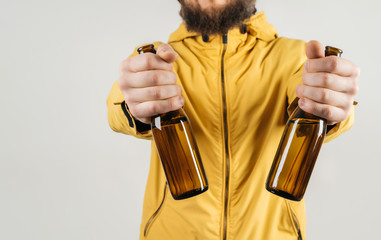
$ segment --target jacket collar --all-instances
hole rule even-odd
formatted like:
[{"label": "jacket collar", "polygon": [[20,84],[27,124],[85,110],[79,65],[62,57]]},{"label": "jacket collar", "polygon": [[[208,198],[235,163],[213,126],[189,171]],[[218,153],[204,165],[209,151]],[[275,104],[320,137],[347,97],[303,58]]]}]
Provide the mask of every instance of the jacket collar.
[{"label": "jacket collar", "polygon": [[[276,38],[277,38],[277,32],[274,26],[268,23],[264,11],[254,15],[242,23],[247,25],[247,33],[255,37],[264,41],[268,42]],[[201,37],[201,34],[196,32],[190,32],[187,30],[184,22],[183,21],[177,30],[171,34],[168,42],[171,43],[183,40],[187,38],[197,37]],[[229,31],[229,35],[233,35],[232,36],[241,34],[240,28],[236,28]]]}]

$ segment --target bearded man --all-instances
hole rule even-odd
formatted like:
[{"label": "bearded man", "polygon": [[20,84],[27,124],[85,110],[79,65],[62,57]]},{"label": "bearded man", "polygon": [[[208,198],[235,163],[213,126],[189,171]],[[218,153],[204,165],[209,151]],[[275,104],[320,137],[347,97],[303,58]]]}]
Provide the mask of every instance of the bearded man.
[{"label": "bearded man", "polygon": [[107,101],[109,110],[108,117],[111,128],[116,131],[145,139],[152,139],[149,122],[151,117],[183,107],[191,122],[209,181],[209,190],[195,197],[176,201],[169,194],[164,173],[154,145],[151,149],[151,161],[144,202],[140,239],[162,239],[243,240],[247,239],[270,240],[305,239],[305,216],[304,203],[285,200],[266,191],[265,182],[288,117],[297,104],[305,111],[326,119],[329,125],[325,142],[329,141],[350,128],[353,123],[353,98],[357,91],[358,67],[350,61],[336,57],[324,57],[324,49],[318,41],[312,41],[307,44],[302,41],[278,37],[275,28],[268,23],[263,13],[256,14],[255,0],[180,0],[181,8],[180,14],[184,21],[170,37],[168,44],[154,43],[158,54],[134,54],[120,64],[120,77],[113,87]]}]

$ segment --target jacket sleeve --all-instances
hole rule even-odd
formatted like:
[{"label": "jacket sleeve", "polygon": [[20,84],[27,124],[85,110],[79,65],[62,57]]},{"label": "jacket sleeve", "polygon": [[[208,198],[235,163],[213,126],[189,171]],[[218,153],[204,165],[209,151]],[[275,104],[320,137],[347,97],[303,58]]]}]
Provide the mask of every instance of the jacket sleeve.
[{"label": "jacket sleeve", "polygon": [[[304,81],[302,79],[304,66],[306,59],[305,59],[303,60],[302,60],[301,64],[297,70],[291,77],[288,83],[287,90],[288,107],[287,110],[289,116],[290,116],[297,106],[299,98],[296,97],[296,93],[295,92],[296,87]],[[330,141],[337,137],[341,134],[350,129],[354,123],[354,106],[352,106],[350,113],[350,114],[347,119],[332,126],[328,126],[328,131],[324,140],[325,143]]]},{"label": "jacket sleeve", "polygon": [[144,124],[134,119],[129,110],[126,104],[122,93],[118,86],[117,82],[115,82],[107,99],[108,115],[108,121],[110,126],[112,130],[139,138],[144,139],[151,139],[152,135],[151,134],[150,126],[148,124]]},{"label": "jacket sleeve", "polygon": [[[107,99],[108,115],[108,121],[110,126],[112,130],[139,138],[144,139],[152,139],[152,133],[151,135],[150,125],[142,123],[134,118],[131,114],[124,100],[124,97],[116,81],[113,85],[111,90]],[[133,54],[128,57],[132,57],[137,55],[137,47]],[[156,48],[162,43],[156,41],[154,44]]]}]

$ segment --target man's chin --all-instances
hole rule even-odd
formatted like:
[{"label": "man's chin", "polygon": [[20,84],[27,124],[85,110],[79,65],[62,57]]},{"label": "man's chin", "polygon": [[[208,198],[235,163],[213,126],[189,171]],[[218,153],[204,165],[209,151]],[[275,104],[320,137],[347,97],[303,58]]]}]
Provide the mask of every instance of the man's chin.
[{"label": "man's chin", "polygon": [[255,4],[255,0],[237,0],[226,4],[215,6],[211,5],[205,8],[201,9],[201,7],[198,3],[197,5],[184,3],[184,1],[180,1],[181,5],[181,9],[180,14],[184,21],[188,30],[192,32],[196,32],[209,35],[220,34],[224,34],[230,29],[240,26],[244,20],[252,16],[256,11]]}]

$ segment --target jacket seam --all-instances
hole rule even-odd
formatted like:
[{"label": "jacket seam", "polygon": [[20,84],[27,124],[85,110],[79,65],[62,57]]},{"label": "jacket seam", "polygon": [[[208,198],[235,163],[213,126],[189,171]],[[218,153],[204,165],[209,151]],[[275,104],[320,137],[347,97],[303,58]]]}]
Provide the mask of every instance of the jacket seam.
[{"label": "jacket seam", "polygon": [[296,216],[291,207],[289,202],[287,201],[289,200],[284,199],[289,217],[289,219],[290,221],[295,234],[298,238],[298,240],[302,240],[301,235],[301,230],[299,225],[299,229],[296,225],[297,224],[294,219],[294,215],[293,217],[294,214],[296,219]]},{"label": "jacket seam", "polygon": [[154,212],[147,221],[145,225],[145,227],[143,233],[144,238],[146,238],[148,235],[149,231],[153,225],[153,224],[158,218],[163,209],[166,197],[167,193],[166,195],[167,187],[167,183],[165,183],[164,191],[161,203],[159,205]]}]

